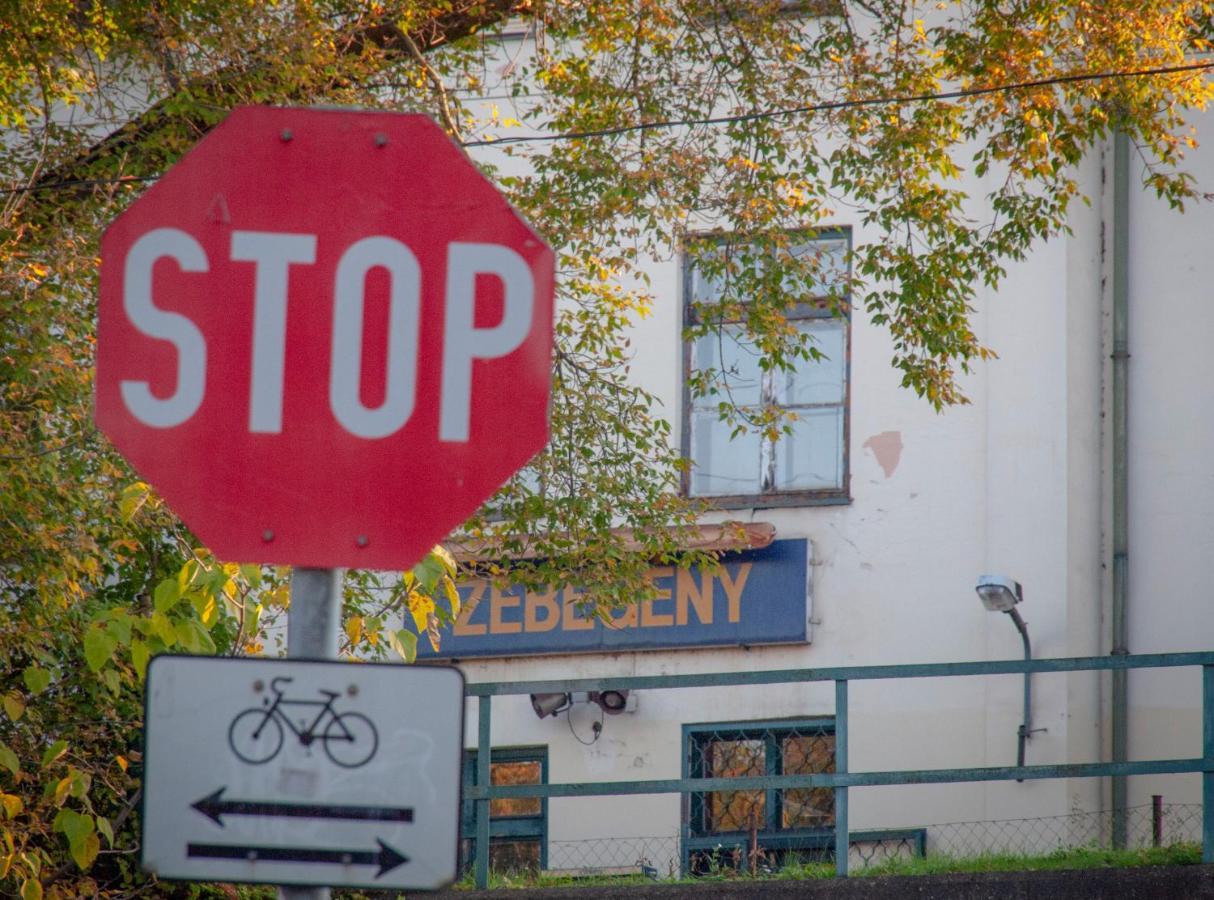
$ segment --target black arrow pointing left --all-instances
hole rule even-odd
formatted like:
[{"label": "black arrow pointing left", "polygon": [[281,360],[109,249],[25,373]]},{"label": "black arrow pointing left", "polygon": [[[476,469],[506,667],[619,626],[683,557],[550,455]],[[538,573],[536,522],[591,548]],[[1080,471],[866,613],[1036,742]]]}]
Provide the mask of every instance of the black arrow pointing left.
[{"label": "black arrow pointing left", "polygon": [[307,804],[244,800],[224,800],[223,796],[226,786],[190,805],[223,827],[223,815],[246,815],[381,821],[409,823],[413,821],[413,809],[409,807],[395,807]]},{"label": "black arrow pointing left", "polygon": [[187,845],[187,856],[193,858],[235,859],[256,862],[264,861],[278,862],[322,863],[342,865],[378,865],[377,878],[401,865],[409,862],[409,858],[378,839],[379,850],[354,850],[311,848],[273,847],[241,845],[201,844],[191,843]]}]

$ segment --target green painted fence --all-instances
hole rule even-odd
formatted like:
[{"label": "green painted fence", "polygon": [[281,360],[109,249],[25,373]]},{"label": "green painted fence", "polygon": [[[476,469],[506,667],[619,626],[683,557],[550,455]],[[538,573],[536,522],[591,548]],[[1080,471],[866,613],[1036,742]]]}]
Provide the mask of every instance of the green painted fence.
[{"label": "green painted fence", "polygon": [[[835,855],[837,875],[847,876],[849,842],[848,791],[851,787],[890,785],[1203,772],[1203,862],[1214,863],[1214,652],[1202,652],[979,662],[846,667],[587,679],[476,683],[466,685],[466,696],[478,698],[478,744],[476,784],[465,787],[465,799],[475,801],[476,831],[475,881],[480,889],[488,886],[490,805],[492,799],[522,797],[581,797],[634,794],[681,793],[742,789],[833,788],[835,792]],[[1203,671],[1203,754],[1200,758],[1021,766],[851,772],[848,766],[848,683],[864,680],[1182,667],[1201,666]],[[620,782],[596,782],[490,786],[492,697],[509,695],[616,690],[641,690],[834,681],[836,772],[810,775],[773,775],[739,778],[689,778]]]}]

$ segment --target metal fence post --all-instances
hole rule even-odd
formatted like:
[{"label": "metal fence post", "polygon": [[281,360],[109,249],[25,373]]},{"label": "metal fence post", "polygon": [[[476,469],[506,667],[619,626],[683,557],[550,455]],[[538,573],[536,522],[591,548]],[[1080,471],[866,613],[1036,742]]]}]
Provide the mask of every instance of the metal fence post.
[{"label": "metal fence post", "polygon": [[[848,789],[845,785],[834,788],[835,798],[835,836],[836,876],[847,877],[849,852],[848,797]],[[835,728],[836,774],[846,774],[848,770],[848,681],[839,679],[835,684],[836,690],[836,717]]]},{"label": "metal fence post", "polygon": [[[476,800],[475,882],[477,889],[487,889],[489,880],[490,802],[488,797]],[[491,712],[491,696],[483,695],[478,698],[478,747],[476,763],[476,783],[479,788],[487,790],[491,781],[491,741],[490,734]]]},{"label": "metal fence post", "polygon": [[1203,760],[1202,789],[1203,809],[1202,850],[1203,862],[1207,864],[1214,863],[1214,665],[1203,665]]}]

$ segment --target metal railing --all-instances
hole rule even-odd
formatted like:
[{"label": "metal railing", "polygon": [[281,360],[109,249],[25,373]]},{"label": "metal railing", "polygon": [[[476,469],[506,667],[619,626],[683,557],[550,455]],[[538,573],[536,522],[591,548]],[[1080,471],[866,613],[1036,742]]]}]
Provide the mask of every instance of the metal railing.
[{"label": "metal railing", "polygon": [[[1189,773],[1202,772],[1202,849],[1204,863],[1214,863],[1214,651],[1097,657],[824,668],[563,680],[473,683],[466,686],[466,697],[478,697],[478,736],[475,784],[465,786],[464,798],[475,802],[475,883],[480,888],[488,887],[489,873],[490,801],[501,798],[549,798],[647,794],[828,788],[834,790],[834,854],[837,876],[847,876],[849,850],[848,789],[871,786]],[[849,707],[847,690],[851,681],[1185,667],[1202,666],[1202,756],[1195,758],[996,767],[981,767],[851,772],[848,766]],[[638,781],[492,785],[490,728],[493,696],[620,690],[645,690],[759,685],[814,682],[835,682],[835,772],[737,777],[691,777]]]}]

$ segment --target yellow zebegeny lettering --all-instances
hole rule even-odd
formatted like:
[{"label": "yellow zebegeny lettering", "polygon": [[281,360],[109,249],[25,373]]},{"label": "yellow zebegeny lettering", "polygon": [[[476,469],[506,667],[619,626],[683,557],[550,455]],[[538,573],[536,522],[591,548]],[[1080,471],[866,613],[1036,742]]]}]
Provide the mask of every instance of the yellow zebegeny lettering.
[{"label": "yellow zebegeny lettering", "polygon": [[654,567],[649,571],[647,578],[655,587],[655,597],[641,603],[640,620],[642,627],[671,627],[674,623],[674,618],[672,613],[658,614],[653,611],[653,603],[660,601],[670,601],[672,593],[669,588],[662,588],[657,585],[657,578],[673,578],[674,572],[673,566]]},{"label": "yellow zebegeny lettering", "polygon": [[726,594],[728,602],[728,622],[733,623],[740,622],[740,606],[743,592],[753,564],[749,563],[743,563],[738,566],[736,579],[729,574],[728,566],[721,566],[721,582]]},{"label": "yellow zebegeny lettering", "polygon": [[471,624],[470,619],[483,598],[487,583],[481,579],[467,583],[471,590],[468,596],[462,603],[460,612],[457,617],[453,632],[457,636],[472,636],[485,635],[487,630],[485,624]]},{"label": "yellow zebegeny lettering", "polygon": [[495,586],[490,589],[490,633],[495,634],[514,634],[522,632],[522,623],[518,621],[508,622],[502,619],[503,610],[519,608],[523,599],[515,595],[507,594]]},{"label": "yellow zebegeny lettering", "polygon": [[688,615],[689,607],[693,607],[699,623],[711,625],[713,621],[713,609],[714,575],[708,572],[700,571],[702,582],[697,585],[695,572],[680,568],[676,574],[675,592],[676,598],[676,623],[681,626],[689,623]]},{"label": "yellow zebegeny lettering", "polygon": [[[524,631],[529,632],[546,632],[555,628],[561,619],[561,609],[556,599],[557,593],[554,589],[544,593],[537,593],[527,592],[524,599]],[[542,609],[543,616],[538,615]]]}]

